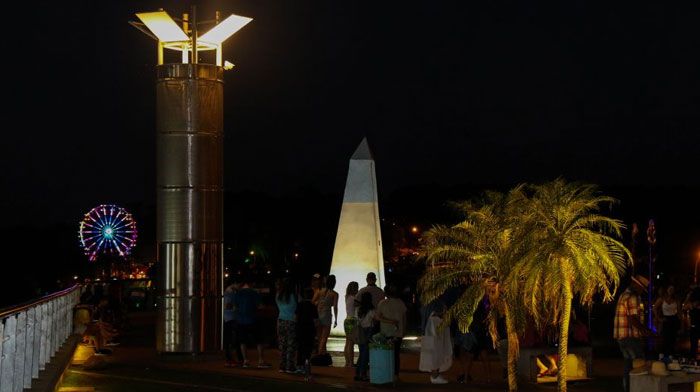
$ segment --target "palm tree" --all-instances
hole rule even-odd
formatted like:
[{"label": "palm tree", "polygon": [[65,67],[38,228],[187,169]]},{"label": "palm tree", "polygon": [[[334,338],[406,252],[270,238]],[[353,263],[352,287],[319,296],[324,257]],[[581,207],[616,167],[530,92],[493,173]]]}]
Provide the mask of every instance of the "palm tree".
[{"label": "palm tree", "polygon": [[559,353],[558,391],[567,391],[566,361],[568,350],[568,332],[573,298],[577,296],[582,305],[592,304],[594,295],[601,294],[604,302],[612,300],[631,255],[627,248],[618,240],[624,227],[623,222],[599,214],[601,207],[615,203],[615,199],[599,194],[595,186],[569,183],[559,179],[549,183],[531,187],[532,193],[528,205],[528,251],[521,261],[514,265],[509,284],[517,287],[524,305],[539,326],[551,325],[559,327]]},{"label": "palm tree", "polygon": [[[447,290],[464,284],[468,285],[457,301],[448,308],[445,317],[448,323],[455,318],[461,331],[466,332],[472,323],[474,313],[482,299],[488,295],[493,310],[505,316],[508,342],[508,383],[510,391],[517,391],[516,362],[519,349],[517,330],[524,325],[524,313],[512,305],[518,303],[515,292],[507,290],[503,284],[513,266],[523,252],[521,239],[524,227],[517,222],[524,201],[523,186],[518,186],[505,195],[493,192],[487,193],[484,202],[478,204],[465,202],[454,205],[465,215],[465,220],[453,226],[437,225],[425,233],[422,253],[428,264],[428,269],[421,278],[418,285],[422,300],[426,304],[438,299]],[[497,317],[492,312],[488,317],[494,327]],[[496,343],[499,337],[495,336],[496,328],[491,327],[490,331]]]}]

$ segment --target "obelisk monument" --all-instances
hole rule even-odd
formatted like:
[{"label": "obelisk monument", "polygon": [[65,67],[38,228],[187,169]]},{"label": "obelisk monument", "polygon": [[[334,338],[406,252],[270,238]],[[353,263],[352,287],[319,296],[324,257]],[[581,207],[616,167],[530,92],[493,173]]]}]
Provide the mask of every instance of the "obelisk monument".
[{"label": "obelisk monument", "polygon": [[[374,161],[366,138],[364,138],[350,159],[348,173],[333,255],[330,273],[335,275],[337,280],[336,290],[340,295],[338,303],[338,317],[341,321],[345,319],[346,315],[344,296],[347,285],[351,281],[357,281],[362,289],[366,284],[365,279],[368,272],[374,272],[378,277],[377,285],[383,287],[385,281],[384,276],[384,268],[378,207],[377,186]],[[332,330],[333,335],[344,335],[342,322],[339,322],[337,327]]]}]

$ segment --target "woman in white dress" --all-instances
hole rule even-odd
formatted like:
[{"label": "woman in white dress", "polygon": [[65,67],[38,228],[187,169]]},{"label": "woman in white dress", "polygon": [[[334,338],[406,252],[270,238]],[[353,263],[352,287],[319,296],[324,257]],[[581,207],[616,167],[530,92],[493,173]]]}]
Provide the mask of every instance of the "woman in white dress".
[{"label": "woman in white dress", "polygon": [[440,304],[430,315],[421,341],[421,349],[419,366],[419,370],[431,373],[430,379],[432,384],[445,384],[449,382],[440,374],[449,369],[452,364],[453,348],[450,333],[450,326],[443,323],[443,317],[445,309],[444,304]]},{"label": "woman in white dress", "polygon": [[357,319],[355,316],[355,312],[356,296],[359,290],[359,286],[358,282],[353,281],[347,285],[345,297],[346,311],[346,318],[344,322],[344,327],[346,338],[344,353],[346,364],[345,362],[345,367],[352,367],[354,358],[354,346],[356,342],[354,338],[357,332],[354,328],[357,328]]}]

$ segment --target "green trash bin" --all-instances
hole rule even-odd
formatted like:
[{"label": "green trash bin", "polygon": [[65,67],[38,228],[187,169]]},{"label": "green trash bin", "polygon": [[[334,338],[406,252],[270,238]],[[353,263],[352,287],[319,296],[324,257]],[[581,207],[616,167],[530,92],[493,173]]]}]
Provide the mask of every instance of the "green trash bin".
[{"label": "green trash bin", "polygon": [[393,345],[391,344],[383,344],[369,343],[369,356],[370,384],[386,384],[394,382],[394,373],[395,367]]}]

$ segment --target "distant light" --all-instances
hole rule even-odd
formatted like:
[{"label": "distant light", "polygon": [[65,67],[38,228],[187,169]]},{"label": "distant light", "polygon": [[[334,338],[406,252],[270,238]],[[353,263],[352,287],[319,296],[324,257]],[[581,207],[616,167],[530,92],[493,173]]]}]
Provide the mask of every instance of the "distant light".
[{"label": "distant light", "polygon": [[155,11],[157,12],[137,13],[136,15],[161,42],[185,42],[189,41],[189,37],[182,30],[169,15],[166,11]]},{"label": "distant light", "polygon": [[228,278],[229,277],[229,273],[225,273],[225,277]]},{"label": "distant light", "polygon": [[224,63],[224,67],[223,65],[224,70],[229,70],[233,69],[235,65],[229,61],[227,59]]},{"label": "distant light", "polygon": [[73,278],[75,280],[77,280],[79,278],[76,274]]},{"label": "distant light", "polygon": [[660,275],[658,273],[656,277],[658,279],[660,279]]},{"label": "distant light", "polygon": [[417,226],[413,226],[411,229],[411,230],[413,233],[417,233],[418,232],[418,228]]},{"label": "distant light", "polygon": [[232,14],[214,27],[206,33],[199,37],[198,40],[204,42],[219,45],[240,29],[252,21],[252,18],[240,16]]},{"label": "distant light", "polygon": [[296,258],[300,255],[298,253],[294,253],[294,257]]},{"label": "distant light", "polygon": [[255,253],[252,249],[249,253],[250,255],[254,255]]},{"label": "distant light", "polygon": [[267,274],[271,274],[271,271],[269,270],[267,270]]}]

